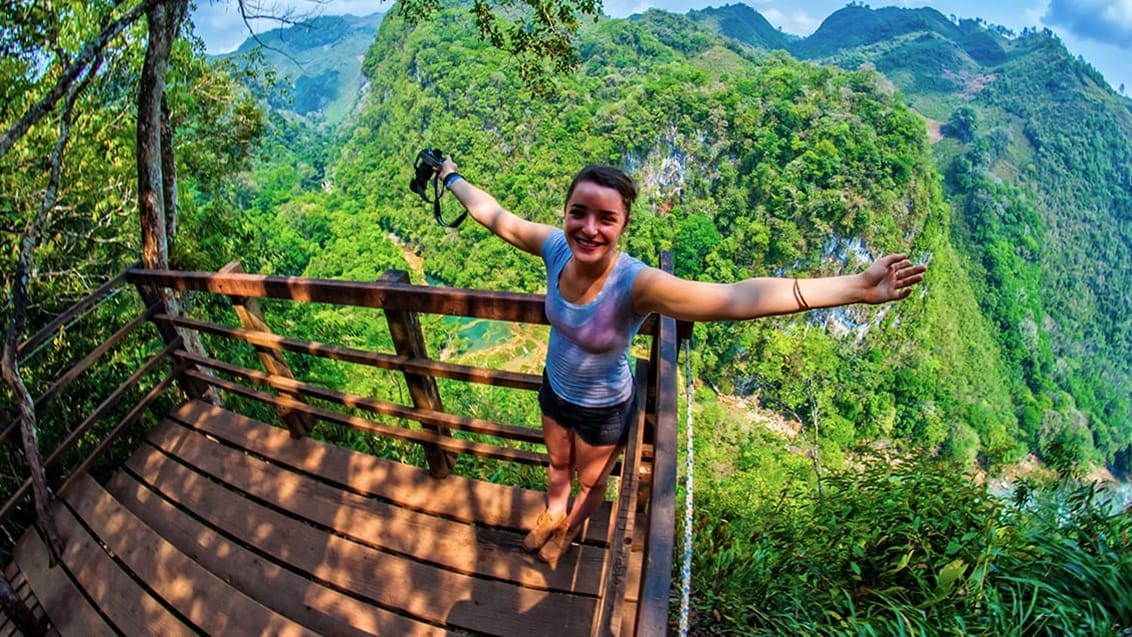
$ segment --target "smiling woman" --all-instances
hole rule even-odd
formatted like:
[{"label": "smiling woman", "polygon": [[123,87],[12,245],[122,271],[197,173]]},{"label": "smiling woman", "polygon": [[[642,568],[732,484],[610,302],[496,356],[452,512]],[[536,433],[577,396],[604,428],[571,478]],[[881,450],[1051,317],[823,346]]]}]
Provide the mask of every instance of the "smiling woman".
[{"label": "smiling woman", "polygon": [[[555,566],[604,495],[608,478],[626,439],[638,406],[627,349],[644,320],[652,312],[687,321],[741,320],[859,302],[880,303],[905,298],[923,277],[925,265],[914,265],[901,254],[882,257],[864,272],[853,275],[809,279],[757,278],[726,284],[686,280],[649,266],[619,250],[619,241],[631,224],[631,211],[638,192],[634,181],[617,167],[591,165],[578,172],[567,191],[562,228],[533,222],[505,210],[493,196],[462,178],[453,159],[447,157],[437,169],[438,176],[477,222],[520,250],[542,257],[546,268],[546,313],[552,328],[539,397],[543,434],[549,457],[546,510],[539,515],[522,545],[529,551],[539,551],[539,558]],[[569,498],[575,478],[579,488],[571,508]]]}]

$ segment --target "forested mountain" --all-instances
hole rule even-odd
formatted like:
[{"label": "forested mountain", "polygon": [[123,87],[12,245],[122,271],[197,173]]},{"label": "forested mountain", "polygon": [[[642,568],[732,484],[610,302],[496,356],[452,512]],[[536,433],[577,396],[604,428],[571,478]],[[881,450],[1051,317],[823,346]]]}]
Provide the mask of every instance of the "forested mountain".
[{"label": "forested mountain", "polygon": [[[1132,343],[1129,336],[1132,322],[1132,254],[1132,101],[1115,94],[1093,67],[1071,56],[1051,32],[1028,31],[1018,35],[978,20],[950,20],[934,9],[871,8],[852,4],[830,15],[811,37],[783,44],[797,58],[854,69],[867,65],[885,74],[901,91],[912,108],[929,119],[929,127],[947,137],[934,145],[933,153],[952,206],[952,238],[964,261],[984,315],[992,322],[1011,378],[1014,407],[1028,444],[1037,451],[1089,437],[1105,461],[1126,474],[1132,431]],[[734,5],[689,15],[710,25],[748,22],[755,11],[746,5]],[[758,37],[743,40],[754,46],[764,46]]]},{"label": "forested mountain", "polygon": [[367,16],[321,16],[309,19],[299,25],[269,30],[245,41],[238,49],[219,58],[246,58],[259,55],[271,74],[253,87],[263,96],[272,109],[334,124],[345,118],[360,98],[367,80],[361,73],[361,60],[372,42],[383,14],[377,13]]}]

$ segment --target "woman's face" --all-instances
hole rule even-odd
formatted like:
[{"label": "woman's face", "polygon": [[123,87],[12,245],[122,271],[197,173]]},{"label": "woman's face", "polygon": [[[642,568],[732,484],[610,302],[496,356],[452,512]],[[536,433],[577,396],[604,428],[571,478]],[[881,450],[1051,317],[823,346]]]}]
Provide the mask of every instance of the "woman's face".
[{"label": "woman's face", "polygon": [[564,226],[564,232],[574,257],[581,264],[596,264],[609,257],[615,252],[618,241],[626,226],[628,220],[620,193],[616,189],[589,182],[579,182],[566,203]]}]

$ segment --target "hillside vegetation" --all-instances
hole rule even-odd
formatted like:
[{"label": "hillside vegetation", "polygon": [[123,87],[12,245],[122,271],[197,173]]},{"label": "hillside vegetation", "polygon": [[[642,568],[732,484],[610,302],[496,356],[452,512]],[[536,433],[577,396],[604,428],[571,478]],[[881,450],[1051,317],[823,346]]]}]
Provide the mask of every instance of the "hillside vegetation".
[{"label": "hillside vegetation", "polygon": [[[1132,102],[1115,94],[1094,69],[1070,55],[1050,31],[1028,31],[1019,35],[981,21],[948,19],[933,9],[870,8],[852,4],[833,13],[812,36],[783,46],[797,57],[851,69],[867,65],[884,73],[903,93],[914,110],[939,123],[947,138],[934,147],[934,161],[945,178],[945,195],[952,208],[951,240],[962,258],[982,314],[990,324],[1010,378],[1012,410],[1028,446],[1051,463],[1104,462],[1121,475],[1128,475],[1132,432],[1132,346],[1129,339],[1132,302],[1132,192]],[[754,11],[743,4],[693,14],[711,25],[748,22]],[[739,40],[762,47],[762,38]]]},{"label": "hillside vegetation", "polygon": [[245,62],[254,62],[271,71],[252,87],[273,111],[304,117],[311,123],[337,124],[347,117],[358,101],[367,81],[361,71],[361,60],[372,41],[383,14],[377,13],[368,16],[320,16],[304,21],[301,25],[269,30],[245,42],[233,52],[218,57]]}]

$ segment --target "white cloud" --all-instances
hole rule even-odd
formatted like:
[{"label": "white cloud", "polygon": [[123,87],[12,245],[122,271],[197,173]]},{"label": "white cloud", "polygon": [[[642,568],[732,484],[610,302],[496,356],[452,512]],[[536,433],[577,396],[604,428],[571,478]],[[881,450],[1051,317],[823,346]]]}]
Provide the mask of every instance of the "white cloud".
[{"label": "white cloud", "polygon": [[1051,0],[1042,21],[1052,26],[1058,26],[1079,37],[1127,49],[1132,48],[1132,0]]},{"label": "white cloud", "polygon": [[783,31],[795,35],[806,36],[812,34],[823,22],[824,18],[816,18],[805,12],[799,12],[785,13],[773,7],[760,11],[766,20]]}]

